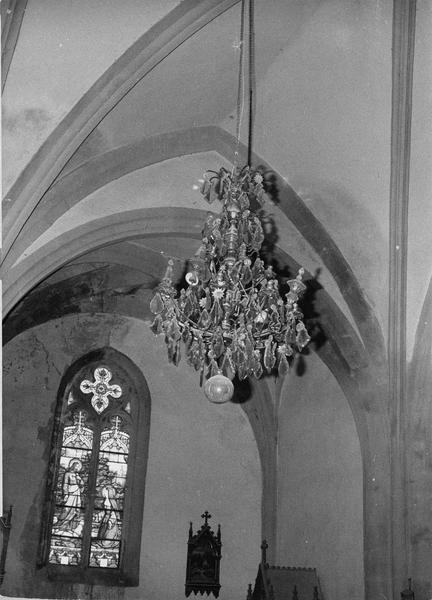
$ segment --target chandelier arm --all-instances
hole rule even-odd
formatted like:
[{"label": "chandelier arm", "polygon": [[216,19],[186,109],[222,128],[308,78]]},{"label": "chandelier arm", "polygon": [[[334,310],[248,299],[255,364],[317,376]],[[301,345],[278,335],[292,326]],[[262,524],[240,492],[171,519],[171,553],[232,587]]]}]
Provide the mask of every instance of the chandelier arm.
[{"label": "chandelier arm", "polygon": [[186,321],[187,321],[191,328],[194,332],[199,332],[203,337],[206,333],[211,335],[211,331],[210,333],[207,329],[202,329],[198,327],[194,321],[185,315],[179,309],[178,312],[177,321],[179,325],[179,326],[183,328],[183,330],[186,326],[185,320]]}]

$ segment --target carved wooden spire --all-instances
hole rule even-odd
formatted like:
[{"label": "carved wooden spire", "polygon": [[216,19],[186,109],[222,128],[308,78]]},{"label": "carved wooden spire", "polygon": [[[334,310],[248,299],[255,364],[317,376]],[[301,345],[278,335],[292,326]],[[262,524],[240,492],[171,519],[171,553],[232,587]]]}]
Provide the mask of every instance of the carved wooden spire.
[{"label": "carved wooden spire", "polygon": [[211,517],[210,513],[206,510],[201,516],[205,521],[195,535],[193,534],[192,521],[190,524],[188,542],[188,547],[185,592],[186,596],[189,596],[191,592],[209,595],[211,593],[217,598],[219,594],[220,586],[219,578],[221,554],[221,535],[220,524],[216,535],[211,529],[208,521]]}]

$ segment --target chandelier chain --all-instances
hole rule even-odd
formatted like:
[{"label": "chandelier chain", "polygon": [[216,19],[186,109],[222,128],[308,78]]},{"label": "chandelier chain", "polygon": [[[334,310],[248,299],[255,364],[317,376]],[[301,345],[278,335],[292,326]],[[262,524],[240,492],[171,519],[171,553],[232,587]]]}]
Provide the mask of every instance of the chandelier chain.
[{"label": "chandelier chain", "polygon": [[248,79],[249,93],[249,113],[248,136],[248,154],[247,163],[249,167],[251,167],[252,159],[254,112],[254,102],[255,78],[255,37],[254,14],[254,0],[249,0],[249,75]]},{"label": "chandelier chain", "polygon": [[240,32],[239,55],[238,80],[236,110],[236,141],[232,171],[232,176],[238,166],[238,160],[240,141],[241,125],[243,117],[245,101],[244,97],[245,93],[244,68],[244,23],[246,10],[245,9],[246,0],[242,0],[241,5]]}]

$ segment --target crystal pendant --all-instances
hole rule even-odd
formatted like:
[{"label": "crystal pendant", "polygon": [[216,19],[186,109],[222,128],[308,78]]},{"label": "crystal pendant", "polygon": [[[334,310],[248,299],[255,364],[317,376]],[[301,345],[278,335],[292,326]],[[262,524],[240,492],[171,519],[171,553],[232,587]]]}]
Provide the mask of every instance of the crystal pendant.
[{"label": "crystal pendant", "polygon": [[291,291],[285,295],[288,303],[291,304],[292,304],[297,301],[298,297],[298,296],[295,292]]},{"label": "crystal pendant", "polygon": [[214,359],[214,358],[210,360],[209,370],[208,368],[209,377],[212,377],[218,373],[220,373],[220,370],[217,363]]},{"label": "crystal pendant", "polygon": [[249,258],[244,261],[244,265],[242,277],[242,281],[244,285],[248,285],[252,280],[252,272],[250,268],[250,266],[251,262]]},{"label": "crystal pendant", "polygon": [[205,307],[206,310],[209,311],[210,311],[211,307],[211,297],[210,292],[207,288],[206,290]]},{"label": "crystal pendant", "polygon": [[225,349],[225,347],[222,333],[220,329],[218,329],[214,337],[212,347],[215,357],[218,358],[222,355]]},{"label": "crystal pendant", "polygon": [[199,357],[199,346],[197,340],[194,340],[190,348],[188,355],[188,359],[190,364],[197,370],[198,370],[200,366]]},{"label": "crystal pendant", "polygon": [[303,323],[301,322],[302,323],[298,323],[296,328],[297,330],[296,342],[298,347],[300,350],[304,348],[308,343],[310,341],[310,337]]},{"label": "crystal pendant", "polygon": [[260,379],[263,374],[263,369],[261,361],[261,355],[260,351],[256,350],[254,353],[255,355],[254,362],[253,371],[255,378]]},{"label": "crystal pendant", "polygon": [[245,380],[248,374],[248,370],[245,362],[243,359],[238,366],[238,376],[240,380]]},{"label": "crystal pendant", "polygon": [[235,368],[233,364],[231,353],[231,349],[227,349],[225,353],[224,360],[223,358],[221,369],[223,374],[229,378],[231,380],[234,378],[235,374]]},{"label": "crystal pendant", "polygon": [[278,374],[281,378],[282,377],[288,373],[289,369],[289,365],[286,356],[285,352],[286,348],[282,346],[278,348],[279,357],[278,370]]},{"label": "crystal pendant", "polygon": [[167,332],[167,333],[173,340],[177,341],[181,339],[181,334],[178,322],[176,318],[174,318],[170,321],[169,328]]},{"label": "crystal pendant", "polygon": [[286,346],[285,353],[288,358],[294,354],[294,351],[291,345],[287,345],[289,346]]},{"label": "crystal pendant", "polygon": [[186,297],[183,310],[185,316],[188,317],[191,315],[194,309],[193,301],[190,294],[186,296]]},{"label": "crystal pendant", "polygon": [[158,334],[162,333],[162,318],[160,314],[157,314],[151,325],[151,329],[154,334]]},{"label": "crystal pendant", "polygon": [[289,286],[291,291],[295,293],[298,296],[305,291],[306,287],[304,283],[301,280],[301,275],[299,271],[299,274],[296,279],[287,281],[287,283]]},{"label": "crystal pendant", "polygon": [[274,348],[272,342],[272,335],[265,341],[264,360],[264,365],[268,373],[270,373],[274,366],[276,361],[276,358],[274,352]]},{"label": "crystal pendant", "polygon": [[289,325],[287,328],[285,336],[285,343],[288,347],[289,346],[296,343],[296,333],[293,328]]},{"label": "crystal pendant", "polygon": [[160,293],[156,292],[150,303],[150,309],[153,314],[159,314],[163,311],[164,307],[164,304]]},{"label": "crystal pendant", "polygon": [[211,321],[209,314],[205,308],[204,308],[201,313],[200,320],[199,318],[198,324],[201,328],[205,329],[210,325]]},{"label": "crystal pendant", "polygon": [[192,339],[192,335],[189,326],[185,325],[182,334],[182,339],[187,347]]}]

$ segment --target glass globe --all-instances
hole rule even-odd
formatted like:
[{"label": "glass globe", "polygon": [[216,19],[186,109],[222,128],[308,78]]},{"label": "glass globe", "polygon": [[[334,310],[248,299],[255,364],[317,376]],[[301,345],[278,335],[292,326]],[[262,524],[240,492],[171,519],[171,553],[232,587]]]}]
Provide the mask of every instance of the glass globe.
[{"label": "glass globe", "polygon": [[220,372],[206,380],[204,387],[204,392],[206,396],[211,402],[219,404],[227,402],[232,398],[234,391],[234,387],[232,382]]}]

